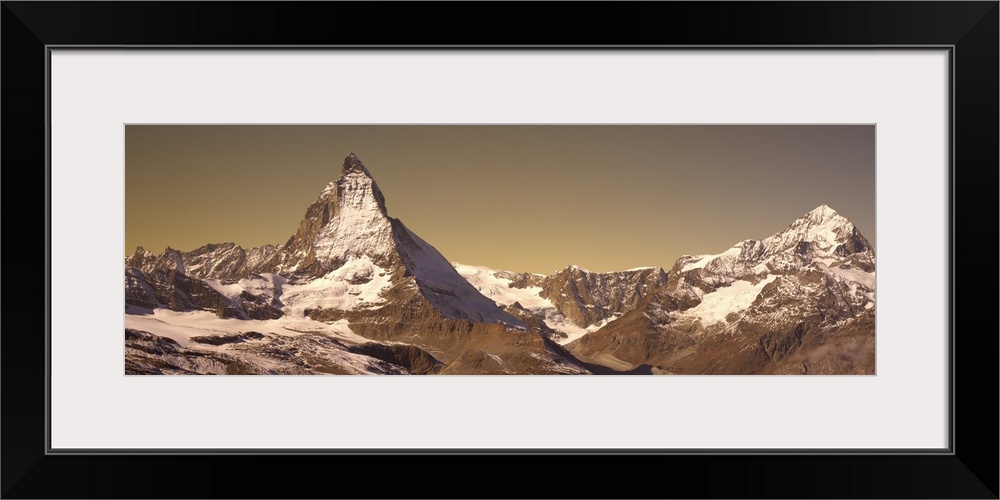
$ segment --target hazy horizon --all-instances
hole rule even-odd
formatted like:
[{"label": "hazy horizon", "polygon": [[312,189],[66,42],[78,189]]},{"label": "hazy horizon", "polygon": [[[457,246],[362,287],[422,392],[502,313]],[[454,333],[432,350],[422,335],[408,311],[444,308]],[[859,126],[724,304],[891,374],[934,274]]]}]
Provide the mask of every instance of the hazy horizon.
[{"label": "hazy horizon", "polygon": [[876,249],[875,218],[876,156],[875,125],[172,125],[127,125],[125,132],[125,256],[140,246],[159,254],[168,246],[185,252],[210,243],[233,242],[245,247],[285,243],[323,187],[339,176],[342,159],[352,150],[366,166],[384,193],[388,212],[441,252],[450,261],[514,271],[547,274],[573,264],[599,273],[654,265],[668,270],[681,255],[720,253],[745,238],[761,239],[780,231],[805,213],[825,203],[852,221]]}]

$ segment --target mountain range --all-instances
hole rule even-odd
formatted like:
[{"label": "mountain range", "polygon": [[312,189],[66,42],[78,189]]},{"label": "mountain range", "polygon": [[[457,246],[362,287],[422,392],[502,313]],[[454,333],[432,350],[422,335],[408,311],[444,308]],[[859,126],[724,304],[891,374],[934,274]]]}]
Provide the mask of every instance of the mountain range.
[{"label": "mountain range", "polygon": [[327,185],[307,210],[297,229],[284,244],[245,249],[233,243],[209,244],[185,253],[168,247],[157,255],[140,247],[124,260],[126,374],[873,374],[875,365],[875,250],[852,223],[824,204],[794,220],[787,228],[761,240],[747,239],[716,255],[683,256],[668,270],[650,267],[601,274],[571,265],[548,276],[453,263],[387,212],[384,196],[367,167],[352,152],[343,161],[338,178]]}]

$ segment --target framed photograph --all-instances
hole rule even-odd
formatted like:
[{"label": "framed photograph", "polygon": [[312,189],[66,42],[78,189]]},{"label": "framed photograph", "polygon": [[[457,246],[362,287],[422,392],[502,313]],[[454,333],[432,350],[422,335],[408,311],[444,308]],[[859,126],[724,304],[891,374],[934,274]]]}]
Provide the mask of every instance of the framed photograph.
[{"label": "framed photograph", "polygon": [[[876,375],[876,240],[870,240],[876,217],[876,125],[819,125],[504,124],[180,125],[125,125],[125,375],[352,375]],[[347,151],[342,161],[328,159],[339,149]],[[313,178],[313,192],[305,192],[305,177]],[[744,235],[769,233],[767,238],[747,239]],[[532,199],[546,206],[541,217]]]},{"label": "framed photograph", "polygon": [[[996,321],[967,311],[996,291],[962,276],[992,276],[992,260],[971,257],[996,244],[998,2],[580,4],[556,43],[517,44],[500,26],[515,19],[526,28],[552,25],[545,13],[524,21],[519,6],[440,41],[413,20],[441,18],[454,4],[360,4],[4,2],[4,161],[11,184],[45,186],[26,203],[8,203],[8,263],[8,283],[37,283],[37,293],[14,293],[7,305],[9,325],[4,339],[3,496],[301,497],[308,488],[258,474],[252,483],[238,480],[251,455],[255,467],[389,467],[403,472],[377,496],[413,496],[402,486],[422,475],[403,466],[416,453],[434,461],[496,454],[527,464],[598,459],[601,469],[623,475],[621,455],[634,455],[689,479],[691,489],[675,490],[660,479],[636,488],[586,486],[587,495],[617,496],[997,498],[996,429],[975,422],[996,422]],[[182,479],[122,481],[158,467],[216,471],[210,493]],[[588,29],[611,20],[634,27],[605,41]],[[525,496],[514,484],[497,484],[490,496]],[[82,483],[70,479],[85,460],[89,477]],[[794,481],[773,481],[775,470],[787,470]],[[715,20],[695,31],[690,19]],[[718,473],[743,480],[719,483]]]}]

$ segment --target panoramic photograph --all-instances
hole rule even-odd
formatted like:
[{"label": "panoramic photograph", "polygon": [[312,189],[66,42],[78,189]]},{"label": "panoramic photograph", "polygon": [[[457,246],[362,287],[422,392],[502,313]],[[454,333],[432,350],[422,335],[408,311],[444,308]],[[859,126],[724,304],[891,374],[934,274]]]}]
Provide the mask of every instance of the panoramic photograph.
[{"label": "panoramic photograph", "polygon": [[876,125],[125,125],[124,316],[124,373],[139,375],[875,375],[876,361],[875,293]]}]

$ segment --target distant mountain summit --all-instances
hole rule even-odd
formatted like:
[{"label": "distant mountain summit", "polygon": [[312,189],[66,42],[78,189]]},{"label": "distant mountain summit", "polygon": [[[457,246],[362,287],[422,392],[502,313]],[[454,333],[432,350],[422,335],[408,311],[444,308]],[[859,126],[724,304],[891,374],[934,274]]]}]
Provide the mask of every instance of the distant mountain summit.
[{"label": "distant mountain summit", "polygon": [[[579,357],[626,367],[648,364],[673,373],[874,373],[874,315],[875,257],[873,248],[852,222],[824,204],[793,221],[786,229],[762,240],[747,239],[719,254],[681,257],[668,273],[667,283],[646,301],[614,322],[569,346]],[[821,348],[828,354],[822,356],[806,355]]]},{"label": "distant mountain summit", "polygon": [[874,249],[853,223],[826,205],[822,205],[797,219],[784,230],[762,240],[744,240],[722,253],[714,255],[686,256],[677,261],[682,265],[674,271],[682,273],[697,269],[737,276],[796,269],[817,259],[844,258],[857,254],[869,254],[874,259]]},{"label": "distant mountain summit", "polygon": [[760,252],[768,256],[783,252],[793,251],[804,258],[831,257],[845,257],[849,255],[873,250],[870,244],[858,230],[852,222],[839,214],[827,205],[821,205],[793,222],[787,229],[760,242]]}]

